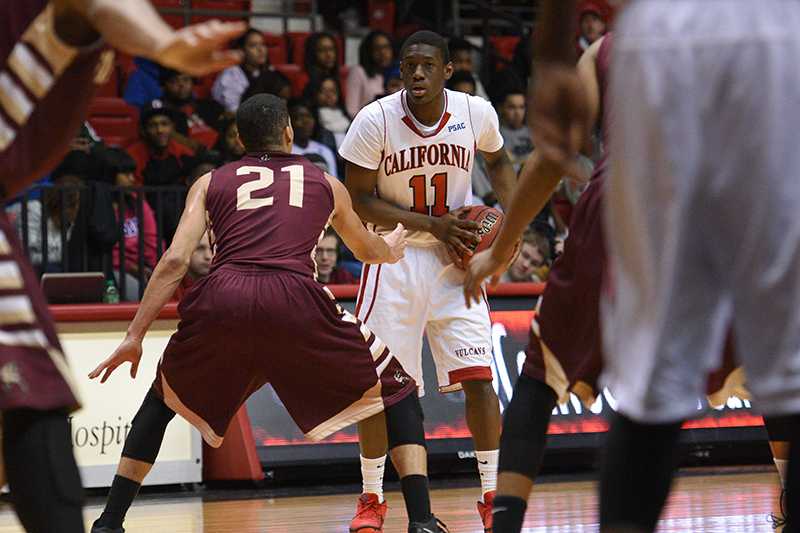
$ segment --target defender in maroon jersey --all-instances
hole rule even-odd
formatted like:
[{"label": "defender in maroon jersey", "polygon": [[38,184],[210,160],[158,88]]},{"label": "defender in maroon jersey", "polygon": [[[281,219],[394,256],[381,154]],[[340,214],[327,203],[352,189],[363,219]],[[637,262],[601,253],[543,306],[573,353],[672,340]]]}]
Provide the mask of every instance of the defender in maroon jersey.
[{"label": "defender in maroon jersey", "polygon": [[425,479],[424,433],[416,385],[383,342],[355,317],[337,305],[331,293],[316,280],[313,253],[329,221],[358,258],[367,263],[395,263],[404,256],[405,231],[401,225],[384,238],[366,230],[353,210],[346,189],[337,179],[327,175],[303,157],[290,154],[293,137],[285,102],[274,95],[260,94],[244,102],[237,112],[237,129],[248,154],[200,178],[192,188],[174,240],[156,267],[126,338],[115,353],[89,375],[104,380],[123,362],[130,362],[135,377],[144,334],[185,274],[190,256],[204,231],[213,234],[216,251],[210,274],[192,286],[179,306],[180,322],[161,359],[154,384],[133,422],[106,508],[93,527],[94,532],[121,531],[124,514],[132,500],[131,486],[137,489],[155,460],[167,424],[176,412],[199,429],[208,445],[219,447],[230,420],[252,392],[269,382],[296,423],[309,439],[320,439],[348,425],[366,420],[370,429],[388,431],[401,481],[413,478],[407,490],[416,493],[408,510],[410,521],[426,525],[435,519],[428,509],[413,508],[419,501],[420,482]]},{"label": "defender in maroon jersey", "polygon": [[[205,23],[175,31],[165,24],[147,1],[112,2],[97,0],[7,0],[0,3],[0,199],[13,197],[54,167],[66,151],[85,115],[96,85],[104,83],[113,68],[113,54],[106,43],[133,55],[141,55],[194,74],[205,74],[240,61],[238,54],[217,50],[246,29],[240,24]],[[3,456],[15,510],[27,532],[84,532],[81,509],[82,490],[73,455],[66,414],[80,404],[38,282],[6,217],[0,213],[0,263],[2,267],[0,291],[0,409],[3,415]]]}]

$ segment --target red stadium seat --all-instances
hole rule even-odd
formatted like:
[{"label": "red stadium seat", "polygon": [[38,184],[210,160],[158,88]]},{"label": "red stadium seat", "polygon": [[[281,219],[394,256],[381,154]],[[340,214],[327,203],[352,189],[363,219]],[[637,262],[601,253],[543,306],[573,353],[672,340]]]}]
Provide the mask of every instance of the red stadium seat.
[{"label": "red stadium seat", "polygon": [[[192,0],[192,8],[199,9],[207,9],[221,11],[245,11],[249,12],[251,7],[249,0]],[[196,15],[191,18],[191,23],[197,23],[215,19],[227,21],[243,20],[249,17],[239,16],[209,15]]]},{"label": "red stadium seat", "polygon": [[282,65],[275,65],[275,70],[276,70],[286,76],[291,81],[292,87],[292,96],[297,97],[301,96],[303,90],[308,81],[308,75],[304,72],[300,66],[292,64],[286,64]]},{"label": "red stadium seat", "polygon": [[98,86],[94,94],[95,97],[117,97],[121,96],[120,89],[123,86],[121,68],[119,65],[115,64],[110,72],[108,80],[105,84]]},{"label": "red stadium seat", "polygon": [[268,51],[268,56],[270,65],[280,65],[288,63],[288,50],[286,40],[283,35],[264,33],[263,35]]},{"label": "red stadium seat", "polygon": [[196,98],[201,99],[205,99],[210,97],[213,84],[218,74],[212,74],[199,78],[195,79],[194,90],[194,94]]},{"label": "red stadium seat", "polygon": [[490,36],[489,40],[491,44],[497,52],[499,56],[509,62],[512,60],[515,49],[521,38],[517,36]]},{"label": "red stadium seat", "polygon": [[100,136],[108,145],[124,147],[130,145],[138,137],[138,109],[128,105],[122,98],[99,97],[92,100],[89,107],[88,121]]}]

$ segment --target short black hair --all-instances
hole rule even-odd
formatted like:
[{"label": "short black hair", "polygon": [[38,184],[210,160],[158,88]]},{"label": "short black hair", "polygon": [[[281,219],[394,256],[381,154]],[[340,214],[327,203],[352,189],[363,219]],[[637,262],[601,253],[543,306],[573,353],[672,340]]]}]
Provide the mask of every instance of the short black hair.
[{"label": "short black hair", "polygon": [[289,123],[289,117],[285,101],[277,96],[265,93],[261,93],[253,96],[241,103],[236,113],[236,122],[239,136],[245,148],[248,152],[262,151],[270,147],[282,145],[284,130]]},{"label": "short black hair", "polygon": [[287,109],[290,114],[298,108],[303,107],[309,110],[312,109],[310,105],[305,99],[301,98],[291,98],[287,103]]},{"label": "short black hair", "polygon": [[450,57],[448,45],[444,38],[437,33],[426,30],[416,32],[407,38],[401,47],[400,56],[401,62],[409,46],[417,44],[425,44],[436,48],[440,51],[444,65],[450,62]]},{"label": "short black hair", "polygon": [[463,51],[472,52],[475,48],[470,42],[463,38],[459,37],[451,37],[448,42],[448,47],[451,54],[459,51]]},{"label": "short black hair", "polygon": [[255,34],[263,36],[262,32],[254,28],[249,28],[244,34],[234,41],[233,48],[244,49],[248,39],[250,36]]},{"label": "short black hair", "polygon": [[470,72],[464,71],[456,71],[447,82],[446,87],[449,89],[453,90],[456,85],[463,83],[471,83],[473,87],[477,87],[476,79]]}]

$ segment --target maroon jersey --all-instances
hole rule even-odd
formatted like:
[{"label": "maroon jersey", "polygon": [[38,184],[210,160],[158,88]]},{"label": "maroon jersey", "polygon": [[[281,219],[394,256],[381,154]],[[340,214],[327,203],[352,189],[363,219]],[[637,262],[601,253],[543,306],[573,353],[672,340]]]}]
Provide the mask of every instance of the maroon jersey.
[{"label": "maroon jersey", "polygon": [[611,125],[611,111],[608,106],[608,102],[607,98],[609,82],[612,53],[613,34],[610,31],[604,38],[599,48],[596,60],[596,72],[599,89],[600,103],[600,118],[602,140],[606,151],[596,166],[593,178],[599,177],[605,173],[608,160],[608,152],[609,142],[608,135]]},{"label": "maroon jersey", "polygon": [[56,165],[63,156],[84,118],[96,83],[103,83],[110,72],[113,60],[113,52],[103,50],[101,41],[85,49],[69,46],[59,39],[54,27],[54,7],[47,0],[6,0],[0,3],[0,185],[4,196],[14,196]]},{"label": "maroon jersey", "polygon": [[323,172],[302,156],[283,153],[271,152],[246,155],[241,159],[213,171],[206,197],[206,205],[216,246],[212,271],[229,264],[291,271],[310,276],[315,275],[314,250],[334,208],[333,192]]}]

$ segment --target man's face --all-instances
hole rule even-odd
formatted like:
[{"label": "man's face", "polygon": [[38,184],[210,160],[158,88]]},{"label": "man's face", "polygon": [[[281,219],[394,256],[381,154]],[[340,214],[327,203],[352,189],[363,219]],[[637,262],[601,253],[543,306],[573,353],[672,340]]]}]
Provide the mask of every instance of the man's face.
[{"label": "man's face", "polygon": [[213,256],[207,233],[204,233],[199,243],[191,255],[189,267],[189,271],[193,277],[197,278],[202,277],[208,274]]},{"label": "man's face", "polygon": [[591,12],[587,12],[582,16],[580,21],[581,35],[591,44],[602,36],[606,30],[606,26],[605,24],[598,14]]},{"label": "man's face", "polygon": [[306,143],[311,136],[315,126],[315,121],[313,116],[306,106],[297,106],[292,109],[290,116],[291,122],[294,129],[296,142]]},{"label": "man's face", "polygon": [[251,33],[246,39],[244,47],[244,62],[252,67],[259,68],[266,65],[268,56],[267,49],[262,35],[257,33]]},{"label": "man's face", "polygon": [[177,74],[164,83],[164,90],[167,97],[170,100],[181,102],[185,102],[191,99],[193,86],[193,81],[190,75],[184,74]]},{"label": "man's face", "polygon": [[531,243],[523,242],[520,253],[509,269],[508,273],[512,281],[517,282],[521,282],[530,281],[536,269],[542,266],[545,261],[543,256],[535,245]]},{"label": "man's face", "polygon": [[472,72],[473,70],[472,54],[467,50],[457,50],[451,55],[451,59],[454,71],[463,71]]},{"label": "man's face", "polygon": [[511,94],[507,96],[500,109],[502,123],[513,129],[518,129],[524,126],[526,107],[525,96],[522,94]]},{"label": "man's face", "polygon": [[418,105],[430,103],[442,93],[446,81],[452,75],[453,69],[452,64],[444,64],[441,52],[438,48],[425,44],[414,44],[407,47],[401,61],[400,69],[404,87],[407,92],[407,97],[413,102]]},{"label": "man's face", "polygon": [[155,115],[148,120],[145,128],[145,132],[147,140],[153,147],[162,149],[167,147],[170,139],[174,131],[174,126],[172,120],[165,115]]},{"label": "man's face", "polygon": [[327,37],[323,37],[318,40],[316,44],[316,48],[315,52],[317,64],[324,68],[329,70],[334,68],[336,63],[336,43],[331,39]]},{"label": "man's face", "polygon": [[326,278],[330,276],[336,265],[338,254],[337,246],[338,242],[335,236],[326,236],[317,244],[315,259],[318,273],[321,277]]}]

